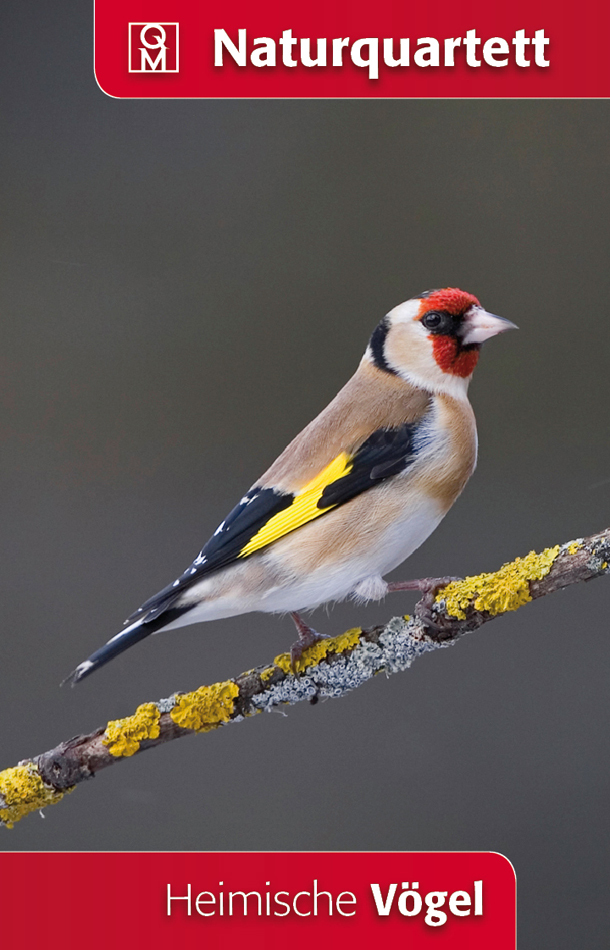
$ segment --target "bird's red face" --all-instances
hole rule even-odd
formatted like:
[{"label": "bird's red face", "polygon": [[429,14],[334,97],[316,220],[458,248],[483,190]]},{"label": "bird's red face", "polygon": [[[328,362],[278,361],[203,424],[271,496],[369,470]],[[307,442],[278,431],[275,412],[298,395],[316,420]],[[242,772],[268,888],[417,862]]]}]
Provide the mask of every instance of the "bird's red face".
[{"label": "bird's red face", "polygon": [[449,394],[460,398],[465,397],[469,381],[477,362],[481,343],[497,334],[514,327],[512,323],[485,311],[476,297],[457,288],[447,288],[426,292],[399,305],[389,312],[373,332],[366,355],[379,369],[402,377],[406,380],[425,389]]},{"label": "bird's red face", "polygon": [[430,332],[428,337],[431,343],[435,362],[442,371],[464,378],[470,376],[473,372],[479,357],[479,345],[462,346],[459,336],[459,330],[466,314],[471,307],[481,307],[478,299],[473,295],[455,288],[433,291],[422,299],[417,318]]},{"label": "bird's red face", "polygon": [[457,288],[448,288],[429,292],[421,296],[418,312],[415,318],[428,332],[428,339],[432,347],[432,354],[438,368],[444,373],[463,378],[471,376],[478,361],[480,345],[484,340],[514,326],[510,322],[486,312],[476,297]]}]

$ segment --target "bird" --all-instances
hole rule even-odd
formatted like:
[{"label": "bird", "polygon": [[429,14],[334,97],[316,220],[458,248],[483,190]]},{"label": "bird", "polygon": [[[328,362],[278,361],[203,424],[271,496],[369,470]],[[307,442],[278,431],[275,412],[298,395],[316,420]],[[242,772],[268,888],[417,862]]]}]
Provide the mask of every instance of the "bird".
[{"label": "bird", "polygon": [[477,464],[476,418],[466,394],[484,342],[516,325],[485,310],[476,297],[455,287],[426,291],[391,309],[376,326],[357,370],[326,408],[300,432],[226,517],[189,566],[178,578],[143,603],[125,622],[125,627],[66,677],[74,685],[150,634],[174,630],[184,625],[258,611],[291,615],[299,636],[291,650],[293,670],[305,649],[324,636],[308,625],[300,614],[322,605],[351,598],[358,602],[375,601],[396,590],[438,591],[450,578],[427,578],[389,583],[383,577],[403,562],[429,537],[461,493]]}]

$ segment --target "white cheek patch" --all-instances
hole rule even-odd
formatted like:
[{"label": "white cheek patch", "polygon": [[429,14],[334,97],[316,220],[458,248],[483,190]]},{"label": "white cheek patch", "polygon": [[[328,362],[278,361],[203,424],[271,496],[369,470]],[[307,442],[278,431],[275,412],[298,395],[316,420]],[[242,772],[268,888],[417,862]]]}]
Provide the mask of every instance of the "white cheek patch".
[{"label": "white cheek patch", "polygon": [[466,400],[469,381],[469,377],[460,377],[442,371],[435,360],[428,331],[414,318],[408,322],[402,318],[392,326],[386,342],[385,353],[388,363],[397,374],[410,384],[429,392],[445,394],[457,399]]},{"label": "white cheek patch", "polygon": [[410,370],[400,370],[399,375],[407,382],[413,385],[435,393],[441,393],[466,402],[470,377],[461,377],[445,373],[435,363],[429,372],[424,375]]}]

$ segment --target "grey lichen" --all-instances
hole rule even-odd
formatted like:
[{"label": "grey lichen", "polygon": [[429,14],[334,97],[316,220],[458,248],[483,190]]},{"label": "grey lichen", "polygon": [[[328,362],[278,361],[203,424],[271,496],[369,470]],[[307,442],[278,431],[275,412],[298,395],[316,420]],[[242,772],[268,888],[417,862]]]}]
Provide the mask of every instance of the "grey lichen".
[{"label": "grey lichen", "polygon": [[315,697],[322,698],[337,698],[361,685],[383,670],[388,674],[406,670],[419,655],[449,644],[432,641],[426,637],[421,621],[396,617],[388,623],[375,643],[362,638],[359,643],[348,655],[336,655],[307,668],[304,674],[298,676],[288,675],[280,682],[251,697],[250,704],[255,709],[269,711],[277,705],[292,704]]},{"label": "grey lichen", "polygon": [[161,714],[168,713],[175,707],[177,699],[178,694],[174,693],[170,697],[157,701],[156,704]]}]

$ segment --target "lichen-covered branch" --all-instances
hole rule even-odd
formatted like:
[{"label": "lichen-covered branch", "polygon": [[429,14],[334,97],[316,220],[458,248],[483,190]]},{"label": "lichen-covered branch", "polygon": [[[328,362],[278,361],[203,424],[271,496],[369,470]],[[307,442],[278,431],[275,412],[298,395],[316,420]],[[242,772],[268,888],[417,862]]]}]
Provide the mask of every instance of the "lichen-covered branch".
[{"label": "lichen-covered branch", "polygon": [[518,558],[495,571],[451,583],[438,593],[431,612],[418,603],[413,617],[395,617],[385,625],[368,630],[355,628],[334,638],[320,641],[304,653],[295,676],[287,652],[276,657],[273,662],[226,681],[140,705],[132,716],[115,720],[91,734],[70,739],[50,751],[0,772],[0,823],[9,828],[27,814],[58,801],[81,782],[114,763],[168,741],[199,732],[206,732],[282,705],[323,698],[338,698],[383,671],[388,674],[406,670],[420,654],[448,645],[500,614],[517,609],[530,601],[570,585],[610,573],[610,528],[601,533]]}]

